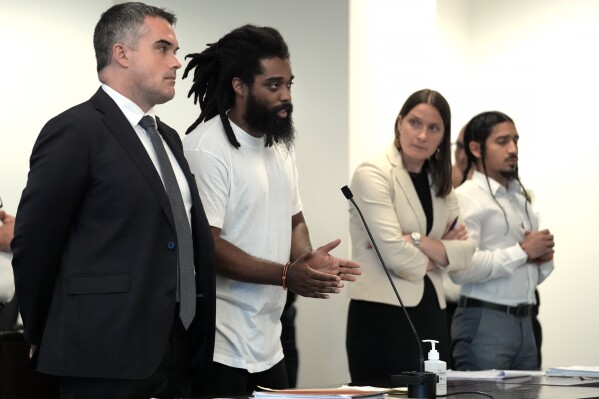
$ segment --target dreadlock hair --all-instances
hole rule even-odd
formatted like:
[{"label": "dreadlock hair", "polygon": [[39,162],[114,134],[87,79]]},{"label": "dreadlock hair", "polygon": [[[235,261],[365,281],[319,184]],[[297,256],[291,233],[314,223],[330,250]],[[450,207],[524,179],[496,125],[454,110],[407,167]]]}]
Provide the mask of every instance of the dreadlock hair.
[{"label": "dreadlock hair", "polygon": [[142,27],[146,17],[157,17],[165,19],[170,25],[174,25],[177,19],[174,14],[163,9],[138,2],[127,2],[112,6],[102,14],[100,19],[95,28],[93,40],[98,72],[105,68],[110,62],[112,57],[112,48],[114,44],[120,42],[130,47],[135,48],[139,37],[143,34]]},{"label": "dreadlock hair", "polygon": [[[509,230],[509,225],[506,212],[497,200],[491,188],[486,167],[486,142],[494,127],[501,123],[506,122],[515,123],[508,115],[498,111],[486,111],[475,116],[465,125],[464,138],[464,148],[467,159],[467,163],[462,183],[465,181],[472,166],[477,160],[470,148],[470,142],[475,142],[479,144],[481,157],[480,159],[482,168],[485,175],[489,191],[494,200],[503,212],[507,227],[506,234]],[[530,203],[530,197],[522,184],[516,167],[515,174],[515,178],[519,185],[526,200],[525,209],[529,223],[531,223],[530,216],[528,210],[528,203]]]},{"label": "dreadlock hair", "polygon": [[234,30],[223,37],[215,43],[209,44],[207,49],[200,53],[189,54],[185,57],[191,59],[184,72],[183,79],[187,77],[188,73],[193,71],[193,83],[187,97],[194,96],[194,104],[199,103],[201,110],[200,117],[187,129],[186,135],[197,127],[201,122],[209,120],[219,114],[230,143],[236,148],[240,147],[230,124],[226,113],[234,104],[235,95],[232,85],[232,79],[236,77],[240,79],[249,86],[253,85],[255,76],[263,72],[261,60],[272,58],[290,59],[287,45],[280,33],[276,29],[269,27],[260,27],[248,24]]},{"label": "dreadlock hair", "polygon": [[438,189],[436,195],[442,198],[446,197],[450,192],[452,188],[451,173],[451,114],[450,107],[447,101],[439,92],[428,89],[424,89],[411,94],[403,105],[396,119],[395,124],[396,146],[401,151],[399,140],[398,127],[398,122],[400,118],[405,116],[415,107],[420,104],[425,103],[432,105],[439,113],[443,121],[444,128],[443,139],[434,155],[429,158],[428,162],[428,166],[432,176],[433,183]]}]

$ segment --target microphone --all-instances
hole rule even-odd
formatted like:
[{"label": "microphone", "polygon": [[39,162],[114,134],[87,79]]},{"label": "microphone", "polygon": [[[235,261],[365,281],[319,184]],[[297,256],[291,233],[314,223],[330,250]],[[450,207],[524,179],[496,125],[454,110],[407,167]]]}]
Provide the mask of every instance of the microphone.
[{"label": "microphone", "polygon": [[391,383],[408,384],[408,397],[419,398],[429,398],[434,399],[436,396],[436,382],[437,377],[435,373],[424,371],[424,356],[420,338],[414,325],[406,309],[375,241],[360,209],[353,198],[353,194],[347,185],[341,188],[343,195],[353,204],[359,215],[367,232],[374,249],[384,270],[404,313],[418,344],[419,358],[419,372],[409,372],[391,376]]}]

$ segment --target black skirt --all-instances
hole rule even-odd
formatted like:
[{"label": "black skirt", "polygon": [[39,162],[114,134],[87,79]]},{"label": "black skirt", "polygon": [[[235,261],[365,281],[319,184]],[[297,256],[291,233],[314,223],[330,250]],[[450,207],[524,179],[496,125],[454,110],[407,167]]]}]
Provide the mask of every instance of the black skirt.
[{"label": "black skirt", "polygon": [[[420,371],[418,342],[400,305],[395,306],[367,301],[351,300],[348,313],[346,344],[351,379],[353,383],[365,383],[381,381],[388,381],[391,375],[409,371]],[[436,347],[442,360],[447,362],[449,358],[449,335],[446,311],[440,308],[436,292],[430,278],[424,277],[425,286],[422,300],[417,306],[406,308],[421,340],[432,339],[439,341]],[[428,352],[431,348],[430,343],[421,343],[425,361],[428,357]]]}]

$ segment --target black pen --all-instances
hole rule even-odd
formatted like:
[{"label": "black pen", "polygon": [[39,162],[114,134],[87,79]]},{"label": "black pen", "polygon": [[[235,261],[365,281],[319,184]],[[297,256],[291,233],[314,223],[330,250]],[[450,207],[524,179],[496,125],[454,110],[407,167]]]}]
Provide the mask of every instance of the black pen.
[{"label": "black pen", "polygon": [[457,215],[451,224],[448,231],[450,231],[454,229],[456,225],[458,220],[458,216]]}]

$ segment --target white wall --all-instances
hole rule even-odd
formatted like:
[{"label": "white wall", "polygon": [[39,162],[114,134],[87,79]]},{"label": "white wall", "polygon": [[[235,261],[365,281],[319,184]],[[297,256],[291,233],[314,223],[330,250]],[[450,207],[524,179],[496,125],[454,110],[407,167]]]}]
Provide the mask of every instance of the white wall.
[{"label": "white wall", "polygon": [[435,0],[379,0],[375,1],[363,0],[351,0],[350,17],[350,171],[372,154],[379,152],[393,140],[395,119],[400,108],[407,95],[423,87],[439,88],[443,78],[437,74],[437,65],[431,62],[435,55],[431,48],[437,48],[435,29]]},{"label": "white wall", "polygon": [[[299,134],[297,149],[304,208],[315,246],[340,236],[345,241],[335,253],[347,257],[347,204],[338,189],[347,182],[356,164],[391,141],[393,120],[407,95],[425,86],[441,91],[451,103],[454,117],[453,136],[474,113],[496,107],[514,116],[521,135],[521,172],[524,183],[535,191],[544,224],[556,233],[556,271],[541,288],[541,319],[544,329],[544,365],[597,364],[599,349],[584,339],[599,334],[599,325],[591,310],[598,273],[593,257],[594,228],[599,222],[592,202],[599,170],[593,163],[597,148],[594,97],[598,84],[595,75],[599,4],[591,0],[440,0],[332,0],[322,1],[222,0],[165,0],[153,3],[174,10],[180,18],[176,28],[182,55],[197,51],[235,27],[248,22],[279,28],[290,46],[296,82],[294,86],[295,119]],[[0,192],[7,210],[15,212],[26,178],[31,147],[42,125],[55,114],[90,97],[98,86],[92,44],[93,26],[111,1],[35,0],[12,2],[0,0],[0,34],[8,43],[0,68],[1,117],[0,142]],[[345,383],[349,377],[344,345],[347,298],[344,292],[328,302],[300,298],[298,320],[300,360],[300,386]],[[186,96],[191,81],[178,81],[176,99],[158,109],[160,116],[182,133],[200,112]]]},{"label": "white wall", "polygon": [[26,179],[29,155],[35,139],[44,123],[59,112],[89,98],[98,85],[92,41],[93,28],[103,10],[112,4],[108,1],[97,1],[85,3],[78,1],[64,1],[47,2],[43,0],[31,0],[16,2],[0,0],[0,36],[4,38],[10,49],[3,56],[0,65],[1,120],[0,135],[0,192],[7,212],[15,213]]}]

